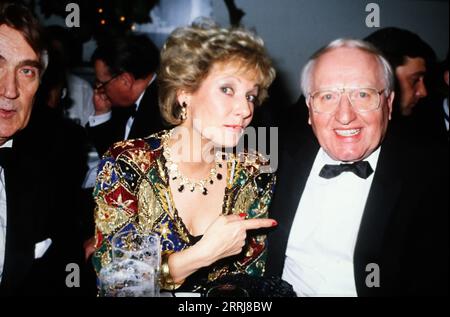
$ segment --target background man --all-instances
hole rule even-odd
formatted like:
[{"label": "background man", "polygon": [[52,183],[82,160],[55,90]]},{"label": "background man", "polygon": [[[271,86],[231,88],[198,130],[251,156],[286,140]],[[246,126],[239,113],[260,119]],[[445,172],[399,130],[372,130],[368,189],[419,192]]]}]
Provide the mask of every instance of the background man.
[{"label": "background man", "polygon": [[428,95],[428,90],[425,81],[426,75],[434,65],[436,58],[433,49],[416,34],[404,29],[391,27],[381,29],[368,36],[364,40],[372,44],[382,52],[390,64],[394,72],[396,80],[396,99],[393,110],[395,115],[408,116],[412,114],[414,108],[420,100]]},{"label": "background man", "polygon": [[159,113],[156,77],[156,70],[159,64],[159,52],[150,39],[143,35],[135,35],[131,34],[100,44],[94,53],[92,59],[94,64],[96,79],[94,97],[95,115],[89,118],[88,131],[100,155],[101,155],[114,143],[122,140],[148,136],[163,129],[162,119]]}]

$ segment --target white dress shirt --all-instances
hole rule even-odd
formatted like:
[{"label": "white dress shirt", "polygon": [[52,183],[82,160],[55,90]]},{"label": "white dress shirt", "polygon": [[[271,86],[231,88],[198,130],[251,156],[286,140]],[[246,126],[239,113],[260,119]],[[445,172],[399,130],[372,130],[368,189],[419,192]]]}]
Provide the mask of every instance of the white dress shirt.
[{"label": "white dress shirt", "polygon": [[71,107],[66,110],[65,116],[71,119],[79,124],[83,127],[85,127],[91,115],[95,114],[95,111],[93,101],[93,90],[89,82],[80,77],[75,75],[71,73],[67,73],[66,77],[67,81],[69,96],[72,102]]},{"label": "white dress shirt", "polygon": [[[354,250],[361,220],[372,181],[375,173],[371,174],[367,179],[363,179],[350,172],[345,172],[332,179],[326,179],[319,176],[320,171],[325,164],[340,164],[328,156],[326,152],[321,148],[316,157],[297,210],[289,236],[283,273],[283,279],[292,284],[298,296],[357,296],[354,274],[353,259]],[[375,172],[380,149],[378,149],[366,159]]]},{"label": "white dress shirt", "polygon": [[[5,181],[4,170],[0,165],[0,283],[2,279],[5,255],[6,234],[7,216],[7,205],[6,198]],[[12,147],[13,141],[9,140],[4,144],[0,146],[0,148],[8,147]]]}]

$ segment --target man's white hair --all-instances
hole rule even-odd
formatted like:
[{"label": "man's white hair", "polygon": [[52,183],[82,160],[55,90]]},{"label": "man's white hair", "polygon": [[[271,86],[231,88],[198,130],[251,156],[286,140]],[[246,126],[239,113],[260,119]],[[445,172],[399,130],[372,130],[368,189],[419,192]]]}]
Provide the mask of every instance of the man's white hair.
[{"label": "man's white hair", "polygon": [[387,60],[383,56],[381,52],[370,43],[361,40],[340,38],[333,41],[313,54],[306,64],[303,68],[301,74],[301,89],[306,99],[311,91],[311,78],[317,61],[321,56],[330,51],[339,48],[354,48],[366,52],[375,56],[382,72],[386,90],[384,95],[388,96],[394,89],[394,76],[392,68]]}]

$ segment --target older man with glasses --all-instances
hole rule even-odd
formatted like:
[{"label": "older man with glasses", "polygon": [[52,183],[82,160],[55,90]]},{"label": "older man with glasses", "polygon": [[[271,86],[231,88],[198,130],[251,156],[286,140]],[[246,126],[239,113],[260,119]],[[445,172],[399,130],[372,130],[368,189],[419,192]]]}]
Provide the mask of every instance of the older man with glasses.
[{"label": "older man with glasses", "polygon": [[293,134],[291,140],[287,140],[280,158],[277,188],[271,208],[271,215],[280,224],[269,236],[267,274],[280,275],[292,285],[299,296],[367,296],[419,294],[428,295],[448,293],[448,170],[447,153],[434,155],[438,150],[429,146],[407,145],[388,134],[388,123],[391,117],[394,95],[392,70],[389,64],[375,48],[363,41],[338,39],[315,53],[302,71],[302,88],[309,112],[309,123],[315,136]]}]

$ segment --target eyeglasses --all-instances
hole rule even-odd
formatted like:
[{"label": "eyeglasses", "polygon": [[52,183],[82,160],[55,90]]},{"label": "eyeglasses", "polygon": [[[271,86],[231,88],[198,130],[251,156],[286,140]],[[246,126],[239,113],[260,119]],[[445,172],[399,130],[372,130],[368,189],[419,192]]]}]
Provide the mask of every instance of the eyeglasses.
[{"label": "eyeglasses", "polygon": [[96,79],[94,84],[93,87],[96,90],[100,90],[98,91],[105,89],[108,84],[113,80],[122,74],[120,73],[111,77],[109,80],[102,82],[97,79]]},{"label": "eyeglasses", "polygon": [[384,89],[379,91],[373,88],[344,88],[340,89],[320,90],[310,94],[312,109],[318,113],[326,113],[330,114],[336,112],[341,100],[342,94],[345,93],[350,103],[355,111],[360,113],[373,111],[379,108],[381,104],[381,94],[386,90]]}]

